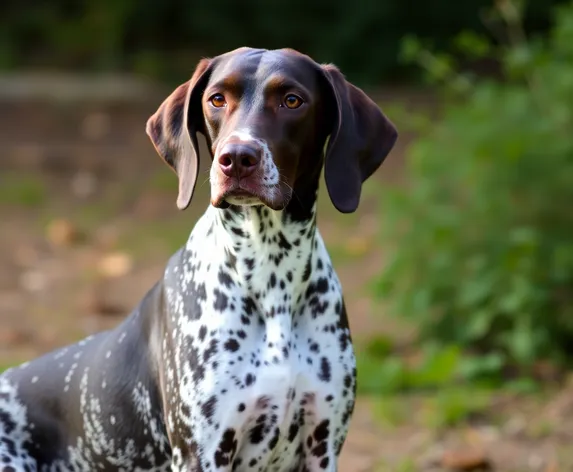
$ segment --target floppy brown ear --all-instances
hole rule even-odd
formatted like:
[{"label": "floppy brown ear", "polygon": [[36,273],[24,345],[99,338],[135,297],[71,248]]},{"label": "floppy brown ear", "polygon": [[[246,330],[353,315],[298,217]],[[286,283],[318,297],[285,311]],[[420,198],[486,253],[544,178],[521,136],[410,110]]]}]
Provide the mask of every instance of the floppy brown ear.
[{"label": "floppy brown ear", "polygon": [[177,201],[177,205],[180,210],[187,208],[190,203],[196,183],[199,169],[199,149],[197,137],[197,132],[204,132],[205,125],[202,111],[201,98],[209,77],[212,65],[212,61],[208,59],[202,59],[197,66],[192,78],[187,82],[181,85],[162,103],[158,109],[147,121],[146,131],[158,153],[177,175],[179,182],[179,191]]},{"label": "floppy brown ear", "polygon": [[323,65],[322,69],[331,93],[330,99],[334,102],[334,121],[325,156],[325,180],[332,203],[341,213],[352,213],[357,209],[360,199],[362,183],[376,171],[394,146],[398,136],[396,128],[373,101],[361,90],[348,82],[337,68],[331,65]]}]

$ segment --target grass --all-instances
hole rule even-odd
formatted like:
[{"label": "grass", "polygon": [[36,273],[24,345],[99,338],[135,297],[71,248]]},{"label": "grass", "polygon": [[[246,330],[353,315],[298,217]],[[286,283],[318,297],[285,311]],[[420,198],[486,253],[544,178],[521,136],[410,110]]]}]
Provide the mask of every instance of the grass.
[{"label": "grass", "polygon": [[492,390],[471,382],[465,382],[459,375],[459,368],[464,359],[460,350],[454,347],[438,350],[415,353],[417,355],[401,355],[395,352],[394,341],[390,337],[376,336],[356,346],[358,370],[358,393],[374,398],[374,409],[377,420],[386,427],[396,427],[406,423],[414,423],[421,427],[438,430],[457,426],[475,418],[485,415],[492,405]]},{"label": "grass", "polygon": [[117,211],[118,199],[112,196],[104,196],[104,198],[100,199],[96,202],[90,203],[82,206],[76,209],[72,213],[72,218],[77,225],[87,231],[97,228],[103,223],[110,220],[115,216]]},{"label": "grass", "polygon": [[47,193],[46,184],[39,175],[35,175],[20,173],[6,173],[0,179],[0,204],[5,205],[10,205],[30,207],[37,207],[44,203],[47,199]]},{"label": "grass", "polygon": [[17,364],[11,363],[9,364],[0,364],[0,374]]},{"label": "grass", "polygon": [[[432,391],[399,392],[384,394],[372,397],[373,417],[379,425],[386,430],[390,430],[407,425],[415,425],[416,427],[438,431],[462,426],[482,418],[492,419],[492,408],[494,396],[502,391],[493,391],[477,388],[471,385],[464,386],[445,386]],[[541,425],[542,431],[547,431],[549,427]]]},{"label": "grass", "polygon": [[423,426],[436,430],[441,430],[462,425],[478,417],[486,417],[491,410],[493,393],[489,391],[480,389],[470,385],[459,387],[448,387],[438,390],[435,394],[425,399],[422,403],[421,416],[420,418]]},{"label": "grass", "polygon": [[411,421],[410,415],[411,413],[411,406],[408,398],[400,394],[401,395],[389,395],[377,397],[373,402],[373,416],[377,422],[387,430],[396,428],[404,425]]},{"label": "grass", "polygon": [[164,168],[156,172],[151,179],[149,183],[149,189],[154,190],[172,193],[175,195],[178,189],[178,181],[177,177],[174,172],[167,168],[165,165]]},{"label": "grass", "polygon": [[402,459],[398,464],[389,464],[385,462],[379,462],[375,467],[374,472],[416,472],[419,470],[412,458]]}]

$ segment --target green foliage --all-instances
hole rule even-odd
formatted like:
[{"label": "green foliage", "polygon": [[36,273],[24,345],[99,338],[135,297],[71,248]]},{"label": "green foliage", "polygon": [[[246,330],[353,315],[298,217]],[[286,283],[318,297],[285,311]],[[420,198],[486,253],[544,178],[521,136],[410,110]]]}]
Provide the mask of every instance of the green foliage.
[{"label": "green foliage", "polygon": [[460,36],[456,44],[475,55],[497,58],[502,66],[503,80],[477,79],[458,73],[453,57],[433,54],[410,38],[405,44],[405,56],[417,58],[449,98],[440,120],[427,129],[410,150],[407,162],[410,180],[407,188],[397,189],[384,197],[383,228],[390,241],[397,243],[393,258],[376,282],[377,294],[391,301],[392,312],[414,321],[419,329],[421,340],[443,346],[458,345],[483,356],[464,363],[465,375],[478,377],[501,371],[506,365],[517,366],[525,373],[540,358],[562,362],[570,359],[573,352],[573,210],[573,3],[560,7],[555,15],[556,26],[548,37],[527,40],[521,25],[521,8],[509,0],[505,0],[488,20],[503,25],[509,44],[490,50],[489,42],[472,34]]},{"label": "green foliage", "polygon": [[[412,360],[407,361],[404,357],[380,348],[388,344],[385,338],[376,338],[358,351],[358,385],[359,393],[373,396],[374,413],[378,422],[390,428],[413,422],[430,428],[445,428],[462,424],[488,411],[491,407],[492,393],[491,385],[468,382],[466,364],[472,359],[463,354],[456,346],[426,347]],[[522,393],[526,391],[521,384],[517,386],[505,384],[506,390]],[[495,387],[501,386],[496,382]]]},{"label": "green foliage", "polygon": [[484,413],[491,407],[491,403],[492,397],[490,392],[477,390],[473,388],[464,387],[466,388],[447,388],[439,390],[436,395],[428,399],[423,410],[423,421],[428,427],[440,429],[456,426]]},{"label": "green foliage", "polygon": [[[479,12],[492,0],[468,0],[464,2],[452,2],[448,0],[430,0],[424,3],[422,14],[412,14],[412,6],[408,2],[369,0],[358,3],[346,2],[292,0],[287,4],[257,0],[220,0],[216,2],[189,2],[141,0],[75,0],[30,0],[24,4],[5,2],[0,6],[0,68],[28,66],[69,67],[92,70],[125,69],[176,80],[188,74],[199,56],[216,54],[245,45],[264,47],[294,47],[322,61],[336,63],[352,79],[377,85],[382,79],[394,78],[405,73],[395,58],[402,36],[413,32],[442,46],[454,35],[465,29],[480,31]],[[546,29],[549,6],[560,0],[534,0],[529,11],[528,27],[534,30]]]},{"label": "green foliage", "polygon": [[440,347],[428,346],[420,353],[419,362],[408,362],[393,353],[393,347],[387,338],[374,337],[363,349],[358,350],[358,387],[361,393],[372,394],[380,394],[395,393],[408,390],[427,390],[452,385],[463,378],[465,359],[457,346],[446,346]]},{"label": "green foliage", "polygon": [[392,351],[380,351],[380,338],[375,338],[365,346],[358,349],[357,356],[358,387],[359,393],[370,395],[383,395],[407,392],[430,392],[442,389],[449,389],[470,383],[473,387],[492,388],[502,387],[517,393],[531,392],[536,386],[529,377],[519,377],[509,382],[499,374],[504,366],[504,357],[494,353],[483,355],[470,355],[453,344],[441,344],[434,341],[425,343],[421,349],[408,359]]}]

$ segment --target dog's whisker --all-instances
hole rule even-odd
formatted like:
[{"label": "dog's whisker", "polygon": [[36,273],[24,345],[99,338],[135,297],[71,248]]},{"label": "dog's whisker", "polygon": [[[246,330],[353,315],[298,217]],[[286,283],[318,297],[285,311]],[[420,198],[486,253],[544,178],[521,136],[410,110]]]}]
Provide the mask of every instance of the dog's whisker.
[{"label": "dog's whisker", "polygon": [[204,184],[209,184],[210,182],[210,176],[208,175],[202,182],[200,185],[200,188],[204,188],[202,187],[206,185]]},{"label": "dog's whisker", "polygon": [[301,200],[296,192],[295,192],[293,187],[289,185],[289,183],[285,180],[283,179],[279,181],[288,188],[291,194],[291,198],[294,197],[296,197],[297,201],[302,204],[303,204],[302,200]]}]

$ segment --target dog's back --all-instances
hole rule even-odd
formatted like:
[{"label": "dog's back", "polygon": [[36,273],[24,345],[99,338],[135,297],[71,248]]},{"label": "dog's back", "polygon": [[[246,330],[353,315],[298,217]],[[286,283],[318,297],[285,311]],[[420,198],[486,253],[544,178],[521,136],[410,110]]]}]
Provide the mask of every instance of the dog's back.
[{"label": "dog's back", "polygon": [[[169,470],[171,451],[163,419],[159,387],[150,357],[150,329],[156,321],[152,308],[157,307],[161,292],[161,285],[157,284],[148,293],[133,313],[115,329],[92,336],[5,372],[0,378],[0,453],[5,446],[9,455],[0,454],[0,464],[18,471],[148,470],[152,471]],[[26,451],[32,452],[34,460],[30,458]]]}]

